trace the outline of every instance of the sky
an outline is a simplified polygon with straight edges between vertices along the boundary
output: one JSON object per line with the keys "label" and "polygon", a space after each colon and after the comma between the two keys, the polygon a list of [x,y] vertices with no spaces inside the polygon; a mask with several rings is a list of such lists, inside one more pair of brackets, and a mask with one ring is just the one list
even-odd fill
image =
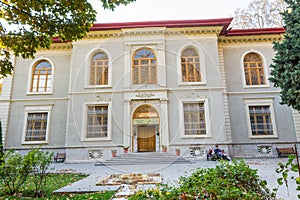
{"label": "sky", "polygon": [[118,7],[113,11],[105,10],[102,8],[99,0],[91,0],[95,9],[98,11],[97,19],[97,23],[118,22],[152,21],[165,20],[175,20],[198,19],[211,19],[233,17],[234,11],[238,8],[246,8],[251,0],[136,0],[136,2],[131,3],[126,6],[122,5]]}

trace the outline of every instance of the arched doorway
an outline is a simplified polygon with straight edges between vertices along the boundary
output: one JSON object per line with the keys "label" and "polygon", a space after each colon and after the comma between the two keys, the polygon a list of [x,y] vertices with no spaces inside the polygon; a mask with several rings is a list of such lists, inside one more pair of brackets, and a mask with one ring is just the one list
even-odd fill
{"label": "arched doorway", "polygon": [[142,105],[137,108],[133,114],[133,132],[134,130],[133,143],[134,149],[138,152],[155,152],[159,146],[159,117],[158,113],[156,109],[150,105]]}

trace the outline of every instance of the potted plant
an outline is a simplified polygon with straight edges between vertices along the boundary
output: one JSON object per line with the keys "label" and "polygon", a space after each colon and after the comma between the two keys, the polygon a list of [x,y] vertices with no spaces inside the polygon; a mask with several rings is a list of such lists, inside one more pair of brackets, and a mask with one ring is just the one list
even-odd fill
{"label": "potted plant", "polygon": [[167,152],[167,146],[166,145],[162,145],[162,152]]}
{"label": "potted plant", "polygon": [[176,156],[180,156],[180,148],[176,148],[175,150]]}
{"label": "potted plant", "polygon": [[116,149],[112,149],[111,151],[112,153],[112,157],[116,157],[117,153],[117,150]]}
{"label": "potted plant", "polygon": [[129,146],[123,146],[123,149],[124,153],[128,153]]}

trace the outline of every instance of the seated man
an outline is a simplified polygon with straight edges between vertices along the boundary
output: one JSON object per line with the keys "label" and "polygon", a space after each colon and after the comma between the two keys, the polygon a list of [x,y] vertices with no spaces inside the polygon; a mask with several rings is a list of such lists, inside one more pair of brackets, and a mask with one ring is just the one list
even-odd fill
{"label": "seated man", "polygon": [[221,150],[222,149],[219,149],[218,145],[216,145],[214,151],[214,152],[219,158],[223,158],[223,154]]}

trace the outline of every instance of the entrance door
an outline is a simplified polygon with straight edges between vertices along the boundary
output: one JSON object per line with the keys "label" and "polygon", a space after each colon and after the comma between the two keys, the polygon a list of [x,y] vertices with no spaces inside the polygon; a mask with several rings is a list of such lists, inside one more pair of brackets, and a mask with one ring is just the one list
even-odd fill
{"label": "entrance door", "polygon": [[156,138],[155,129],[155,125],[150,125],[152,126],[138,126],[138,136],[137,140],[138,146],[138,152],[154,152],[156,148]]}

